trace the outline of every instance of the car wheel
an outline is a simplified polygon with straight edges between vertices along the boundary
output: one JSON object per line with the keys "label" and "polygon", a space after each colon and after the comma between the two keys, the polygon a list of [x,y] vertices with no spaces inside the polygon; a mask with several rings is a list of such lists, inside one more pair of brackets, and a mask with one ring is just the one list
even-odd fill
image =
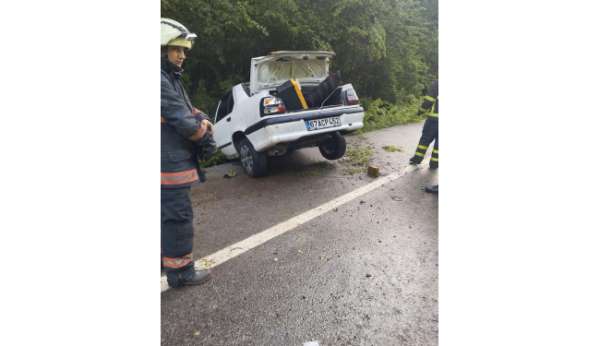
{"label": "car wheel", "polygon": [[252,145],[247,138],[242,138],[239,143],[239,151],[241,164],[246,174],[252,177],[257,177],[266,175],[267,171],[267,157],[265,153],[255,151]]}
{"label": "car wheel", "polygon": [[331,138],[319,145],[319,149],[323,157],[329,160],[335,160],[341,158],[345,154],[346,148],[346,140],[342,135],[337,132],[333,133],[332,134]]}

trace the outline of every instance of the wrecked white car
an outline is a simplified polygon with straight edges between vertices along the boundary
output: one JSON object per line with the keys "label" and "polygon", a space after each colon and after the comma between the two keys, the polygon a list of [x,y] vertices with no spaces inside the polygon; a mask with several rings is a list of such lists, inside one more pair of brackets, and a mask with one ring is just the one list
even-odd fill
{"label": "wrecked white car", "polygon": [[222,97],[217,107],[214,119],[214,139],[220,150],[229,158],[239,157],[244,171],[250,176],[256,177],[267,174],[267,161],[269,156],[279,156],[300,148],[318,146],[321,153],[326,159],[333,160],[341,158],[346,150],[346,142],[343,135],[363,127],[364,109],[360,106],[358,97],[352,85],[341,83],[340,73],[329,73],[329,63],[335,53],[326,51],[276,51],[267,56],[252,58],[251,64],[250,82],[236,85]]}

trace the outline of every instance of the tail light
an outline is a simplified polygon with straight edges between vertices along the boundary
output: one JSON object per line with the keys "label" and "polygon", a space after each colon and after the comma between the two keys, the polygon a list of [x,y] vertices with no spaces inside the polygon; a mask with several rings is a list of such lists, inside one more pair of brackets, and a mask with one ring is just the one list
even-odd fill
{"label": "tail light", "polygon": [[261,109],[261,115],[264,116],[276,114],[285,113],[286,109],[285,105],[281,99],[271,96],[269,96],[262,99],[260,107]]}
{"label": "tail light", "polygon": [[357,95],[353,88],[350,88],[345,91],[345,100],[347,105],[354,105],[359,104],[359,100]]}

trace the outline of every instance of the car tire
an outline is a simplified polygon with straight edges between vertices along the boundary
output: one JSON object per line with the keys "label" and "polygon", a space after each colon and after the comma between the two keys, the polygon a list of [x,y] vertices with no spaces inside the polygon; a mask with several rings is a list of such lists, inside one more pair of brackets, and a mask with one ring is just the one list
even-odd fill
{"label": "car tire", "polygon": [[250,142],[247,138],[244,138],[239,141],[238,147],[240,158],[241,165],[247,175],[253,177],[258,177],[263,176],[267,174],[267,157],[266,153],[256,151]]}
{"label": "car tire", "polygon": [[332,133],[332,137],[319,145],[319,149],[323,157],[329,160],[335,160],[341,158],[345,154],[346,148],[346,139],[338,132]]}

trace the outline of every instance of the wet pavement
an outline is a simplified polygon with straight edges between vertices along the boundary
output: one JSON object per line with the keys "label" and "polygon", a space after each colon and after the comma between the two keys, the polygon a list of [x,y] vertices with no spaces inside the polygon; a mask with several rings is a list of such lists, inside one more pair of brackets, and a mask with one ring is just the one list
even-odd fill
{"label": "wet pavement", "polygon": [[[214,268],[212,281],[202,286],[162,292],[162,345],[301,345],[309,341],[319,341],[319,345],[437,345],[437,329],[438,266],[437,197],[421,191],[421,187],[437,181],[436,172],[430,171],[424,162],[422,167],[298,227]],[[194,258],[203,257],[373,181],[365,172],[352,175],[345,173],[347,163],[323,160],[316,148],[299,150],[288,156],[271,160],[269,176],[258,179],[246,177],[236,162],[209,169],[207,183],[193,189],[192,196],[196,218]],[[348,138],[348,148],[371,147],[374,152],[371,162],[380,168],[383,175],[404,170],[419,138],[422,123],[395,127]],[[387,152],[382,147],[388,145],[399,147],[400,152]],[[230,170],[237,172],[236,176],[228,179],[222,176]]]}

